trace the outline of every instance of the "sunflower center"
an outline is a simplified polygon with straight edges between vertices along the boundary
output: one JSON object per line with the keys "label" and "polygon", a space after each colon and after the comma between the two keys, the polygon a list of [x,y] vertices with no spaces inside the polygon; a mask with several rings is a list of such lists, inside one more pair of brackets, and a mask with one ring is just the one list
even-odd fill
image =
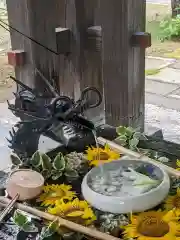
{"label": "sunflower center", "polygon": [[173,202],[174,204],[173,203],[174,207],[179,208],[180,208],[180,197],[178,196],[176,197],[175,198]]}
{"label": "sunflower center", "polygon": [[100,150],[100,152],[96,154],[93,158],[93,160],[108,160],[109,159],[109,155],[105,152],[101,152]]}
{"label": "sunflower center", "polygon": [[60,190],[50,192],[49,195],[50,198],[62,197],[66,194],[63,193],[65,192],[63,191],[59,189]]}
{"label": "sunflower center", "polygon": [[149,217],[142,219],[138,225],[138,229],[137,227],[138,232],[144,236],[151,237],[162,237],[166,235],[169,231],[169,227],[168,223],[164,222],[162,219],[155,217],[150,217],[149,215]]}

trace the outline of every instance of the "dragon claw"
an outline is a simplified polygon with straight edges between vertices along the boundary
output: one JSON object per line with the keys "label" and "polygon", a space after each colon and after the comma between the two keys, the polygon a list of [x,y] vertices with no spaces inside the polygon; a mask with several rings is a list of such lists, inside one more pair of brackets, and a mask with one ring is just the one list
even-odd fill
{"label": "dragon claw", "polygon": [[6,140],[11,144],[12,144],[12,140],[9,140],[7,137]]}
{"label": "dragon claw", "polygon": [[15,134],[16,133],[14,127],[12,127],[12,131],[15,136]]}
{"label": "dragon claw", "polygon": [[14,93],[13,91],[13,95],[17,98],[18,97],[17,93]]}
{"label": "dragon claw", "polygon": [[11,137],[12,138],[13,138],[13,134],[10,130],[9,133]]}

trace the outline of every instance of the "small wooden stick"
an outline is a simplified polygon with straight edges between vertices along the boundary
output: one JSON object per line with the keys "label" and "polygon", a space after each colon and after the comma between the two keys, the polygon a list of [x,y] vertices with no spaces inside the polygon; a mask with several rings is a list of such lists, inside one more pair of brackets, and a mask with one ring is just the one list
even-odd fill
{"label": "small wooden stick", "polygon": [[[129,149],[127,149],[114,142],[113,142],[101,137],[98,137],[97,140],[99,144],[103,145],[108,144],[110,148],[111,148],[118,152],[129,156],[133,158],[131,159],[134,160],[139,160],[151,163],[151,164],[155,164],[164,169],[169,175],[177,177],[180,177],[180,171],[177,170],[173,168],[159,162],[146,156],[133,151]],[[133,159],[134,156],[135,159]]]}
{"label": "small wooden stick", "polygon": [[[30,207],[20,203],[15,203],[15,207],[23,211],[39,217],[45,219],[49,221],[54,221],[58,220],[60,225],[61,226],[65,227],[72,230],[72,231],[79,232],[88,236],[92,237],[96,239],[103,240],[123,240],[101,232],[78,224],[67,220],[50,214],[39,210],[35,208]],[[9,204],[10,200],[8,198],[4,197],[0,197],[0,205],[4,206],[4,204]]]}
{"label": "small wooden stick", "polygon": [[9,212],[11,209],[15,204],[19,197],[19,194],[17,194],[12,200],[11,199],[9,203],[4,210],[0,213],[0,222],[2,222],[2,221]]}

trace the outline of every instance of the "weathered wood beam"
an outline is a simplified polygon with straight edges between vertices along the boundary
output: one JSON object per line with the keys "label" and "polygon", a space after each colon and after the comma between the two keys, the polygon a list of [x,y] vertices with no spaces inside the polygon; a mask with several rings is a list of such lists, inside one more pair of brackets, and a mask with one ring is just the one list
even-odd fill
{"label": "weathered wood beam", "polygon": [[87,43],[86,48],[90,51],[101,52],[102,50],[102,27],[100,26],[92,26],[87,29],[87,36],[86,34],[87,39]]}
{"label": "weathered wood beam", "polygon": [[144,47],[144,49],[150,47],[151,45],[151,34],[146,32],[135,32],[137,33],[133,33],[131,37],[131,46],[135,47],[139,47],[143,49]]}
{"label": "weathered wood beam", "polygon": [[[103,91],[102,68],[102,56],[101,45],[99,45],[99,52],[95,48],[89,47],[92,46],[88,40],[88,36],[93,38],[94,32],[98,31],[100,25],[101,27],[100,16],[101,12],[100,7],[100,0],[82,0],[84,2],[80,8],[77,7],[77,14],[82,16],[82,7],[84,3],[84,20],[81,24],[82,26],[80,36],[81,34],[81,44],[82,44],[80,61],[81,63],[81,77],[80,86],[81,90],[86,87],[91,86],[96,87],[103,95]],[[97,109],[92,109],[86,113],[86,116],[94,121],[98,125],[104,122],[104,101]],[[91,97],[94,98],[93,94]],[[79,0],[76,1],[77,4]],[[90,31],[90,36],[88,34]]]}
{"label": "weathered wood beam", "polygon": [[172,17],[173,17],[177,16],[180,12],[180,0],[171,0],[172,15]]}
{"label": "weathered wood beam", "polygon": [[[17,32],[11,29],[11,34],[12,50],[23,49],[26,53],[26,65],[22,67],[16,67],[16,77],[21,81],[27,84],[32,87],[34,87],[43,93],[47,91],[40,76],[36,74],[36,67],[40,70],[47,79],[51,80],[53,78],[57,82],[59,74],[59,63],[60,59],[57,53],[56,38],[55,28],[59,26],[65,27],[64,19],[65,13],[65,0],[39,0],[35,1],[27,0],[19,0],[15,1],[11,0],[7,0],[7,4],[8,16],[10,25],[17,29],[19,31],[33,39],[41,44],[41,45],[38,44]],[[48,47],[51,51],[47,50]]]}
{"label": "weathered wood beam", "polygon": [[103,58],[102,58],[104,90],[105,102],[105,115],[106,123],[114,126],[123,125],[130,125],[135,127],[140,126],[143,130],[144,124],[144,110],[145,102],[144,104],[145,84],[145,48],[137,47],[133,47],[131,44],[131,38],[133,33],[138,32],[145,32],[145,6],[146,4],[144,0],[135,1],[133,0],[113,0],[113,4],[111,0],[101,0],[102,28],[102,37],[103,39],[102,44]]}
{"label": "weathered wood beam", "polygon": [[66,28],[59,27],[55,29],[56,37],[57,53],[60,54],[69,54],[71,51],[70,43],[71,41],[71,33],[70,29]]}

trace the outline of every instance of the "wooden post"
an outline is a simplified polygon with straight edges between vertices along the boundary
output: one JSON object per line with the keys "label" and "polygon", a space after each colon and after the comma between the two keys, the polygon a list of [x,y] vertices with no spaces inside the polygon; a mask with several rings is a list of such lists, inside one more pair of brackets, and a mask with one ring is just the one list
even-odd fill
{"label": "wooden post", "polygon": [[[56,33],[55,31],[56,27],[60,26],[64,18],[65,11],[65,7],[64,0],[51,0],[53,1],[45,0],[40,0],[36,1],[26,0],[23,1],[19,0],[15,1],[11,0],[7,0],[7,7],[9,20],[9,24],[14,28],[27,36],[26,37],[16,31],[11,29],[11,34],[12,50],[24,50],[26,55],[26,62],[25,66],[20,67],[16,67],[16,77],[20,80],[32,87],[38,88],[40,93],[44,94],[45,90],[43,82],[40,76],[36,72],[36,68],[42,72],[45,77],[49,79],[54,78],[56,81],[58,77],[59,61],[58,55],[53,54],[57,52],[56,39]],[[27,38],[29,37],[40,43],[40,45]],[[47,48],[51,50],[50,52]]]}
{"label": "wooden post", "polygon": [[145,49],[140,47],[133,47],[131,44],[132,33],[145,31],[145,7],[146,3],[145,0],[140,0],[136,1],[132,0],[110,0],[102,0],[101,3],[103,48],[103,76],[104,86],[105,108],[105,115],[106,123],[114,126],[123,125],[130,125],[135,127],[140,126],[143,130],[144,122],[144,110],[145,102],[144,104],[145,86]]}
{"label": "wooden post", "polygon": [[180,12],[180,0],[171,0],[172,13],[172,17],[173,17],[177,16]]}

